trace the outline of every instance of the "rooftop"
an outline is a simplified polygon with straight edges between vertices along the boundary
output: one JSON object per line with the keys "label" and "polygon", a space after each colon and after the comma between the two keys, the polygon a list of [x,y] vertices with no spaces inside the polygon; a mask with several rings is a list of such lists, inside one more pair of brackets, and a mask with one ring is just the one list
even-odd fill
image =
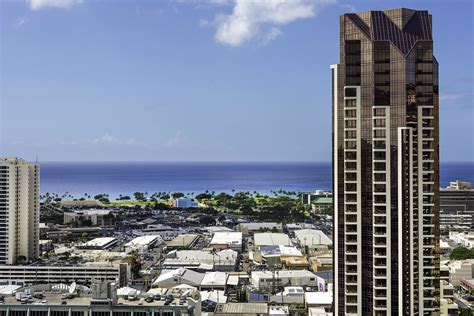
{"label": "rooftop", "polygon": [[199,235],[193,234],[181,234],[183,235],[179,235],[172,240],[168,242],[167,246],[170,247],[189,247],[198,237],[199,239]]}
{"label": "rooftop", "polygon": [[161,236],[157,235],[143,235],[145,236],[140,236],[135,238],[126,244],[125,243],[125,247],[139,246],[143,246],[148,245],[158,240],[161,240]]}
{"label": "rooftop", "polygon": [[110,244],[111,244],[118,240],[114,237],[99,237],[86,242],[83,244],[79,246],[84,247],[97,247],[101,248],[105,247]]}
{"label": "rooftop", "polygon": [[212,239],[210,243],[210,245],[218,245],[225,244],[230,245],[228,244],[237,245],[241,245],[242,243],[242,233],[240,232],[215,232]]}
{"label": "rooftop", "polygon": [[264,245],[278,245],[291,246],[292,244],[290,239],[287,234],[279,233],[255,233],[254,236],[254,241],[255,245],[261,246]]}
{"label": "rooftop", "polygon": [[308,229],[302,229],[304,230],[299,230],[295,231],[295,235],[301,245],[307,246],[316,245],[332,245],[332,243],[331,239],[320,230]]}
{"label": "rooftop", "polygon": [[266,278],[281,277],[285,277],[289,278],[294,277],[311,277],[316,278],[315,274],[307,270],[279,270],[274,273],[271,271],[252,271],[251,274],[252,278]]}
{"label": "rooftop", "polygon": [[227,276],[228,278],[227,273],[223,272],[206,272],[201,282],[201,286],[208,286],[219,285],[226,286]]}
{"label": "rooftop", "polygon": [[332,291],[330,292],[306,292],[305,295],[305,300],[307,304],[312,305],[331,305],[333,302],[333,295]]}

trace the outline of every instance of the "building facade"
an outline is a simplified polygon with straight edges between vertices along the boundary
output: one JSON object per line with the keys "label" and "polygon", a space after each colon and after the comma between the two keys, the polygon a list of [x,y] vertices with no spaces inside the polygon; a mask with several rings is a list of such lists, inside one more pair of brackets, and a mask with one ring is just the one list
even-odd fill
{"label": "building facade", "polygon": [[14,264],[18,261],[32,259],[38,256],[39,246],[39,168],[38,164],[30,164],[24,160],[17,158],[0,158],[0,264]]}
{"label": "building facade", "polygon": [[332,66],[333,122],[334,264],[334,299],[335,315],[431,315],[439,312],[439,200],[438,63],[433,55],[432,20],[429,12],[401,9],[344,14],[340,19],[340,63]]}
{"label": "building facade", "polygon": [[94,265],[64,265],[50,266],[28,265],[22,265],[14,266],[10,265],[0,266],[0,284],[10,284],[23,285],[41,283],[49,283],[47,284],[76,282],[80,284],[91,284],[96,280],[115,282],[120,286],[127,286],[130,276],[130,268],[127,263],[122,263],[110,264],[112,263],[102,264],[99,263]]}
{"label": "building facade", "polygon": [[440,214],[449,218],[451,216],[460,216],[471,215],[471,221],[464,221],[463,225],[468,225],[472,228],[474,228],[474,189],[471,188],[471,184],[468,182],[464,182],[456,181],[451,183],[450,187],[440,190]]}

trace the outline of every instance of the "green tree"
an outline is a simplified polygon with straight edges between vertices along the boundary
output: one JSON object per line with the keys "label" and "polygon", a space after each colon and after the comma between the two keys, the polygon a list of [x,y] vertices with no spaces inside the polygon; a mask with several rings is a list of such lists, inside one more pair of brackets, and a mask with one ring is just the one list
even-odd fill
{"label": "green tree", "polygon": [[470,249],[461,246],[454,249],[453,250],[450,255],[450,259],[455,260],[474,259],[474,249]]}
{"label": "green tree", "polygon": [[134,195],[135,200],[138,201],[143,201],[147,200],[145,198],[145,194],[142,192],[135,192]]}

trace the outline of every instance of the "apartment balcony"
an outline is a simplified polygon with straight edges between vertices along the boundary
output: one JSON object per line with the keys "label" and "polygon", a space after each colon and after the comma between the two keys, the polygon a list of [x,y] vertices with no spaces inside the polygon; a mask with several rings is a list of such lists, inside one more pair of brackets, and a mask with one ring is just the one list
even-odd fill
{"label": "apartment balcony", "polygon": [[386,236],[379,237],[375,236],[374,241],[374,246],[379,246],[386,247],[387,245],[386,238],[383,238]]}
{"label": "apartment balcony", "polygon": [[357,264],[357,257],[354,255],[346,255],[346,258],[345,263],[348,264]]}
{"label": "apartment balcony", "polygon": [[373,222],[374,226],[376,226],[380,227],[385,226],[387,225],[386,218],[381,216],[374,216],[373,218]]}
{"label": "apartment balcony", "polygon": [[[348,245],[356,245],[357,243],[357,236],[352,235],[348,235],[345,241],[345,244]],[[352,237],[356,237],[354,238],[352,238]],[[350,237],[351,237],[350,239],[349,237]]]}
{"label": "apartment balcony", "polygon": [[376,249],[373,253],[373,256],[376,258],[385,258],[387,257],[387,253],[384,251],[376,251]]}
{"label": "apartment balcony", "polygon": [[357,201],[357,195],[354,193],[347,193],[345,196],[345,203],[356,203]]}
{"label": "apartment balcony", "polygon": [[357,288],[357,286],[355,285],[347,285],[346,283],[346,293],[349,294],[356,294],[358,293]]}
{"label": "apartment balcony", "polygon": [[353,275],[355,274],[356,276],[358,272],[357,271],[357,266],[355,265],[349,265],[345,267],[345,274]]}
{"label": "apartment balcony", "polygon": [[373,273],[374,279],[386,279],[387,277],[387,271],[388,270],[384,269],[377,268],[374,273],[374,275]]}
{"label": "apartment balcony", "polygon": [[373,308],[374,306],[374,310],[386,310],[387,306],[387,304],[386,300],[375,300],[374,303]]}
{"label": "apartment balcony", "polygon": [[[385,284],[375,284],[375,282],[373,286],[375,290],[387,290],[387,285]],[[381,281],[381,279],[373,279],[376,281]]]}
{"label": "apartment balcony", "polygon": [[374,235],[374,237],[386,237],[387,234],[386,229],[385,229],[382,227],[376,227],[373,233]]}

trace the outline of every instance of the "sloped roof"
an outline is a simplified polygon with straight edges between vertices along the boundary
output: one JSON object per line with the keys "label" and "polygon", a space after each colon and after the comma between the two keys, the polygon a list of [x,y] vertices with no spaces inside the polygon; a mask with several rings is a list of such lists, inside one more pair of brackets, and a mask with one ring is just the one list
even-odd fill
{"label": "sloped roof", "polygon": [[201,282],[201,286],[216,285],[226,285],[227,279],[227,273],[223,272],[206,272]]}
{"label": "sloped roof", "polygon": [[174,270],[164,270],[157,278],[153,283],[153,285],[159,285],[167,282],[172,279],[178,278],[181,284],[196,285],[200,284],[204,276],[203,274],[187,269],[183,268],[179,268]]}
{"label": "sloped roof", "polygon": [[379,11],[370,11],[370,26],[357,14],[353,13],[344,14],[367,38],[373,41],[390,41],[396,47],[406,56],[412,49],[417,41],[432,41],[432,31],[431,18],[428,11],[414,11],[409,14],[402,17],[406,23],[401,24],[391,19],[389,12]]}

